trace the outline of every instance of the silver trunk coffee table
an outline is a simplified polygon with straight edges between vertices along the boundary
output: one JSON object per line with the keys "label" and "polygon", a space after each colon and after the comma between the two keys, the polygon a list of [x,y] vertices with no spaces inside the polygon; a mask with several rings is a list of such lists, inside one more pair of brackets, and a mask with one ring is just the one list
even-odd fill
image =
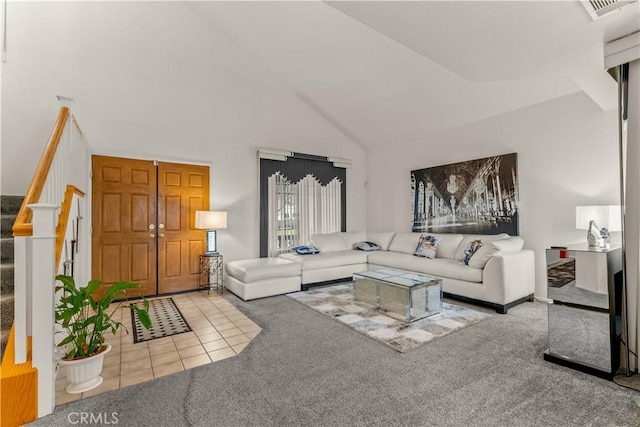
{"label": "silver trunk coffee table", "polygon": [[363,302],[373,305],[391,317],[410,322],[439,313],[442,309],[442,279],[390,269],[377,269],[353,274],[353,286],[354,300]]}

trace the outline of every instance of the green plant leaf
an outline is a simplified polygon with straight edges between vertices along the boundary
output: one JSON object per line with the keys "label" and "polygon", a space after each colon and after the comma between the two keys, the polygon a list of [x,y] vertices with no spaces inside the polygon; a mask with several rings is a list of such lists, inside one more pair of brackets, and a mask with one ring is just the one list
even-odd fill
{"label": "green plant leaf", "polygon": [[82,288],[85,293],[89,295],[93,295],[99,288],[100,286],[103,282],[99,280],[91,280],[86,287]]}
{"label": "green plant leaf", "polygon": [[150,317],[148,313],[147,309],[142,309],[136,306],[131,306],[132,308],[135,312],[141,324],[147,329],[151,328],[152,324]]}
{"label": "green plant leaf", "polygon": [[66,337],[58,344],[58,346],[62,346],[67,344],[73,341],[74,339],[74,337],[70,335]]}

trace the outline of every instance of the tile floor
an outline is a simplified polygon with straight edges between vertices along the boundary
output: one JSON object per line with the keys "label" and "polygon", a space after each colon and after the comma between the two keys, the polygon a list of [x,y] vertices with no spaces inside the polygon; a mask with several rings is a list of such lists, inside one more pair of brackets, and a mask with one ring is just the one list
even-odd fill
{"label": "tile floor", "polygon": [[105,356],[102,374],[104,381],[99,387],[81,394],[70,394],[65,391],[68,382],[65,368],[60,369],[56,382],[56,404],[61,404],[136,384],[237,355],[260,333],[261,328],[221,296],[212,291],[208,296],[205,292],[174,295],[173,299],[191,328],[190,332],[133,344],[130,310],[120,310],[114,317],[123,323],[129,331],[128,335],[121,327],[116,336],[107,335],[107,341],[112,347],[111,351]]}

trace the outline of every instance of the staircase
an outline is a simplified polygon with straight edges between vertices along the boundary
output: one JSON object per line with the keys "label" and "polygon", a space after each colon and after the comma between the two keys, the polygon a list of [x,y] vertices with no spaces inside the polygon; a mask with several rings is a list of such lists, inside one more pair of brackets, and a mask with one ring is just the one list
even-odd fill
{"label": "staircase", "polygon": [[14,241],[12,231],[12,227],[23,200],[23,196],[0,196],[1,227],[0,230],[0,346],[0,360],[2,360],[8,337],[14,318]]}

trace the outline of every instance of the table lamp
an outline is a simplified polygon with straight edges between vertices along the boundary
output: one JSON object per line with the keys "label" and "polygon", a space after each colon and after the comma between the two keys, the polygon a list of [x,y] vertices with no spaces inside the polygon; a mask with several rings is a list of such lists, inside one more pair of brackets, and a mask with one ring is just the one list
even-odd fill
{"label": "table lamp", "polygon": [[206,243],[206,254],[213,254],[217,253],[217,230],[227,229],[227,211],[196,211],[195,218],[195,228],[207,230]]}
{"label": "table lamp", "polygon": [[610,243],[610,232],[615,231],[621,231],[621,209],[619,205],[604,205],[600,206],[576,206],[576,229],[587,230],[587,242],[590,247],[604,247]]}

